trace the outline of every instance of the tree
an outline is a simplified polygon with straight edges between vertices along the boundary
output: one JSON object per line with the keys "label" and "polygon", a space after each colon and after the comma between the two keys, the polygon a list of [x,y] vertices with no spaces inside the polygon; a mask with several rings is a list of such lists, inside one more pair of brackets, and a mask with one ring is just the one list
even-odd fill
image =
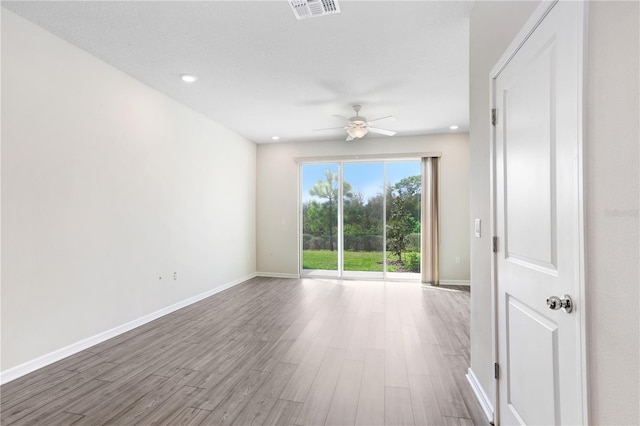
{"label": "tree", "polygon": [[[337,200],[339,195],[338,186],[338,175],[328,168],[325,172],[325,181],[320,180],[310,189],[309,194],[316,197],[328,200],[324,203],[320,204],[316,202],[312,202],[309,208],[309,217],[314,224],[311,229],[316,228],[315,230],[326,229],[329,234],[329,242],[330,250],[333,251],[334,247],[333,237],[337,219]],[[346,197],[352,197],[351,186],[346,180],[343,184],[343,195]]]}
{"label": "tree", "polygon": [[409,239],[409,235],[413,232],[420,232],[421,177],[417,175],[401,179],[394,185],[389,187],[387,195],[388,204],[387,233],[387,248],[394,253],[402,262],[401,253],[406,250]]}
{"label": "tree", "polygon": [[344,229],[343,231],[345,236],[350,235],[356,235],[360,234],[364,216],[363,212],[365,203],[364,197],[360,191],[355,191],[350,199],[346,199],[343,204],[343,217]]}
{"label": "tree", "polygon": [[408,201],[407,197],[397,196],[393,198],[391,206],[391,215],[387,225],[387,243],[388,249],[398,256],[399,261],[402,261],[402,253],[406,248],[409,236],[414,228],[409,211],[407,207]]}
{"label": "tree", "polygon": [[[408,214],[413,224],[413,228],[412,232],[416,233],[420,233],[421,209],[421,194],[422,188],[420,175],[414,175],[402,179],[391,187],[391,195],[388,199],[389,205],[392,205],[391,200],[392,196],[400,197],[405,199],[405,206]],[[390,218],[390,212],[387,217]]]}

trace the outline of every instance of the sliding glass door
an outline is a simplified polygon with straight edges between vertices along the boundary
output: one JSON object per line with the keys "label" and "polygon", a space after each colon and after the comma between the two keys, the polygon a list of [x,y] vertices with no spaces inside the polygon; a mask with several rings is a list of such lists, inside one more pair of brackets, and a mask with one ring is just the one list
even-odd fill
{"label": "sliding glass door", "polygon": [[420,160],[408,161],[395,161],[343,162],[301,165],[301,275],[353,278],[394,279],[419,279],[421,264],[420,247],[422,178]]}
{"label": "sliding glass door", "polygon": [[326,276],[339,276],[339,252],[338,248],[339,222],[339,164],[326,164],[306,165],[302,166],[302,191],[301,195],[302,207],[302,268],[308,274]]}
{"label": "sliding glass door", "polygon": [[343,226],[343,277],[354,277],[383,278],[384,258],[384,162],[372,162],[370,163],[344,163],[342,168],[344,187],[342,210]]}
{"label": "sliding glass door", "polygon": [[420,161],[399,161],[386,163],[386,178],[387,182],[386,201],[386,216],[387,278],[420,278],[421,264],[421,202],[422,188],[421,165]]}

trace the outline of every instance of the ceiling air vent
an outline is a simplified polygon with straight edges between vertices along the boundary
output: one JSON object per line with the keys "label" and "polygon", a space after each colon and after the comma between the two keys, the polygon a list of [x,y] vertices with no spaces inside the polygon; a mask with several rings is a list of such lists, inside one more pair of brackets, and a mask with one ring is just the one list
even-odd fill
{"label": "ceiling air vent", "polygon": [[289,0],[289,3],[295,15],[298,20],[327,15],[332,14],[339,13],[340,9],[337,0]]}

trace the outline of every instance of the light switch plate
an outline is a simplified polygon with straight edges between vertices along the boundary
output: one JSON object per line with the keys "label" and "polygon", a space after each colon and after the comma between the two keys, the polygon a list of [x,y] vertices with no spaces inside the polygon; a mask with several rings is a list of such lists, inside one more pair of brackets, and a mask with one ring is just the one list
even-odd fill
{"label": "light switch plate", "polygon": [[481,219],[477,219],[476,217],[475,222],[474,230],[475,234],[475,237],[480,238],[481,236]]}

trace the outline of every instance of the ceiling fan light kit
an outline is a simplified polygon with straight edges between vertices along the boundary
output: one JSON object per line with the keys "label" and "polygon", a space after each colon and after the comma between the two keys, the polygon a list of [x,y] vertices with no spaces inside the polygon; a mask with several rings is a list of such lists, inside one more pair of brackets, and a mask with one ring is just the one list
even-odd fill
{"label": "ceiling fan light kit", "polygon": [[392,116],[386,116],[368,121],[364,116],[359,116],[359,112],[361,108],[361,105],[353,105],[353,108],[357,115],[349,118],[339,115],[334,116],[348,122],[347,127],[342,127],[322,129],[315,129],[318,130],[322,130],[345,129],[348,135],[345,141],[351,141],[355,139],[360,139],[370,132],[373,133],[389,136],[393,136],[397,132],[388,130],[376,128],[371,126],[370,123],[385,119],[396,119]]}
{"label": "ceiling fan light kit", "polygon": [[368,133],[368,129],[361,127],[351,127],[347,129],[347,133],[354,139],[358,139],[363,137],[364,136]]}

